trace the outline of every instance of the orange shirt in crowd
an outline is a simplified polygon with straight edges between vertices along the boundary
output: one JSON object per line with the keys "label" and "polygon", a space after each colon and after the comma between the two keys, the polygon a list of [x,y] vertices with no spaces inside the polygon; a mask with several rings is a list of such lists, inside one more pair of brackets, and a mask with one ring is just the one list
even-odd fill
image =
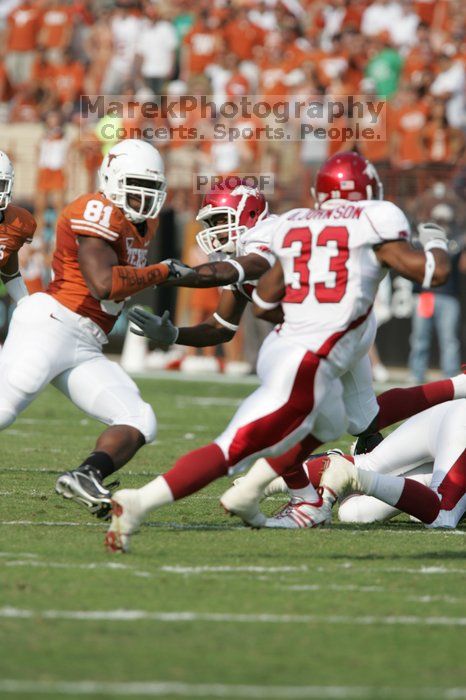
{"label": "orange shirt in crowd", "polygon": [[250,94],[251,89],[250,84],[246,77],[242,74],[240,72],[236,72],[230,77],[225,86],[225,92],[228,97],[233,97]]}
{"label": "orange shirt in crowd", "polygon": [[13,10],[10,14],[7,21],[9,31],[7,48],[11,51],[30,51],[36,49],[36,44],[37,36],[40,24],[40,11],[34,7],[26,3]]}
{"label": "orange shirt in crowd", "polygon": [[389,135],[387,129],[387,109],[383,109],[380,113],[375,124],[372,124],[369,117],[364,120],[359,121],[360,128],[370,128],[374,131],[374,140],[360,140],[357,144],[359,152],[372,162],[377,163],[384,161],[388,161],[390,152],[389,143]]}
{"label": "orange shirt in crowd", "polygon": [[223,31],[223,37],[229,50],[242,60],[251,60],[253,57],[253,51],[255,46],[264,44],[265,31],[248,21],[242,20],[234,20],[227,23]]}
{"label": "orange shirt in crowd", "polygon": [[41,19],[41,24],[40,41],[41,45],[48,49],[55,48],[64,48],[68,45],[71,34],[71,18],[69,10],[65,7],[59,8],[51,8],[45,11]]}
{"label": "orange shirt in crowd", "polygon": [[85,73],[83,65],[76,60],[66,64],[58,65],[54,67],[53,81],[60,100],[62,104],[67,102],[74,101],[82,91]]}
{"label": "orange shirt in crowd", "polygon": [[412,165],[419,165],[425,161],[425,152],[422,139],[427,119],[427,105],[420,103],[391,110],[389,117],[389,126],[397,134],[399,139],[398,152],[398,159],[401,165],[411,166]]}
{"label": "orange shirt in crowd", "polygon": [[452,136],[452,130],[447,126],[441,126],[433,122],[428,122],[424,128],[423,134],[428,160],[434,162],[440,162],[447,163],[453,161]]}
{"label": "orange shirt in crowd", "polygon": [[187,62],[188,76],[193,75],[202,74],[205,69],[209,64],[214,62],[217,54],[220,43],[219,33],[213,30],[209,30],[199,24],[195,24],[185,37],[183,41],[187,51]]}
{"label": "orange shirt in crowd", "polygon": [[38,82],[49,87],[54,77],[55,73],[54,67],[46,60],[44,56],[38,56],[35,60],[32,67],[31,74],[31,79],[36,82]]}

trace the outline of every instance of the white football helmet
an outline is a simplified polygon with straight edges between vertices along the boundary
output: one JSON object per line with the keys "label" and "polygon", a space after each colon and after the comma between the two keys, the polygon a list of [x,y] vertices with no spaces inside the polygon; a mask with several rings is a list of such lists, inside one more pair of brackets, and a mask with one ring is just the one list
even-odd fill
{"label": "white football helmet", "polygon": [[0,151],[0,211],[5,210],[11,201],[14,179],[14,169],[10,158],[2,151]]}
{"label": "white football helmet", "polygon": [[104,158],[99,171],[100,189],[105,196],[123,210],[127,218],[134,223],[140,223],[145,220],[155,218],[163,206],[166,196],[166,179],[164,173],[164,163],[157,149],[147,142],[135,139],[127,139],[112,147]]}

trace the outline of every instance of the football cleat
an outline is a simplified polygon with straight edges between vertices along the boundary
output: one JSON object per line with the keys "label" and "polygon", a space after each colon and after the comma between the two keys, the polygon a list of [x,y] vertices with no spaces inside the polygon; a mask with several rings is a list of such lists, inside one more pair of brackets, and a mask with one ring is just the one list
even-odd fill
{"label": "football cleat", "polygon": [[331,504],[321,497],[317,502],[311,503],[307,502],[300,498],[294,497],[275,515],[266,519],[265,528],[299,529],[297,528],[313,528],[330,524],[332,519],[331,508]]}
{"label": "football cleat", "polygon": [[344,496],[350,493],[359,492],[363,492],[363,488],[358,477],[358,469],[350,460],[338,455],[334,454],[329,456],[328,463],[323,473],[320,485],[323,494],[324,500],[331,503]]}
{"label": "football cleat", "polygon": [[105,546],[109,552],[118,553],[128,552],[130,548],[130,544],[131,536],[137,531],[145,516],[145,514],[139,503],[139,495],[136,489],[125,489],[116,492],[111,500],[111,523],[105,538]]}
{"label": "football cleat", "polygon": [[373,450],[382,442],[384,438],[380,432],[375,432],[373,433],[369,433],[365,435],[360,435],[357,439],[351,446],[350,451],[351,455],[358,455],[365,454]]}
{"label": "football cleat", "polygon": [[[285,481],[282,477],[278,477],[268,484],[263,493],[262,499],[270,497],[278,494],[289,493],[288,487]],[[240,485],[241,483],[246,477],[239,477],[232,482],[236,486]]]}
{"label": "football cleat", "polygon": [[220,498],[220,502],[226,512],[231,515],[235,515],[242,519],[245,524],[253,528],[259,528],[263,527],[266,521],[266,516],[259,510],[259,505],[261,494],[251,489],[247,479],[243,479],[241,482],[227,490]]}
{"label": "football cleat", "polygon": [[[100,518],[106,518],[110,512],[111,491],[106,487],[102,483],[95,474],[90,470],[85,472],[78,469],[66,472],[59,476],[55,485],[55,490],[57,494],[61,495],[65,498],[85,506],[95,515]],[[115,486],[118,482],[110,485]]]}

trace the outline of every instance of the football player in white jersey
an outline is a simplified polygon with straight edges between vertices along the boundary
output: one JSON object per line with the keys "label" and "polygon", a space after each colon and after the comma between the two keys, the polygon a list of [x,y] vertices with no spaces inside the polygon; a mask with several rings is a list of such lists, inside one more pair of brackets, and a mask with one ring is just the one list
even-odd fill
{"label": "football player in white jersey", "polygon": [[[415,250],[409,243],[409,225],[403,213],[391,203],[379,201],[383,191],[375,169],[361,156],[351,153],[334,156],[319,172],[316,185],[318,209],[294,209],[275,220],[272,247],[277,262],[262,278],[253,294],[257,315],[262,316],[282,306],[285,321],[266,338],[259,355],[258,373],[262,385],[243,402],[224,432],[212,443],[179,459],[171,470],[140,489],[119,491],[114,495],[112,521],[106,541],[109,550],[118,551],[128,548],[130,538],[149,511],[195,492],[217,478],[255,464],[241,484],[230,489],[222,496],[221,503],[228,512],[238,515],[247,524],[259,527],[267,522],[259,508],[259,500],[268,484],[290,466],[281,465],[277,468],[258,458],[264,455],[280,456],[310,434],[325,396],[337,378],[354,386],[360,416],[364,416],[366,427],[377,414],[378,407],[367,372],[366,355],[375,335],[375,323],[371,311],[379,280],[390,266],[405,276],[429,286],[443,283],[450,271],[445,242],[438,230],[426,244],[425,251]],[[315,525],[330,520],[330,506],[314,491],[314,500],[306,503],[305,517]]]}
{"label": "football player in white jersey", "polygon": [[[417,518],[431,528],[455,528],[466,511],[466,399],[458,399],[433,407],[409,419],[392,433],[370,453],[352,458],[338,455],[328,455],[321,480],[321,488],[330,502],[349,492],[358,492],[380,500],[396,513],[403,511]],[[429,487],[422,478],[399,476],[417,462],[423,463],[433,471]]]}
{"label": "football player in white jersey", "polygon": [[186,271],[182,278],[169,282],[170,286],[196,287],[223,286],[217,311],[204,322],[193,327],[175,328],[169,319],[168,311],[161,317],[135,306],[129,313],[129,318],[140,330],[133,328],[133,332],[151,338],[160,347],[165,347],[173,343],[195,347],[206,347],[230,341],[238,329],[239,322],[259,278],[273,265],[274,257],[270,251],[270,236],[276,216],[269,214],[268,205],[264,195],[257,189],[233,180],[232,184],[220,183],[205,195],[196,220],[202,222],[205,228],[197,234],[197,241],[203,252],[209,256],[209,262]]}

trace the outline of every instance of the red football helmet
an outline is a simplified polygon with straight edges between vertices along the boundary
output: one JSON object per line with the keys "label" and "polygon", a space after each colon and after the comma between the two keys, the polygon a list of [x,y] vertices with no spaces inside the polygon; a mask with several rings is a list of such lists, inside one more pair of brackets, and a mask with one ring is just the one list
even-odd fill
{"label": "red football helmet", "polygon": [[199,246],[206,254],[219,253],[234,254],[236,250],[236,241],[247,229],[251,228],[268,215],[268,204],[263,194],[257,188],[247,185],[242,179],[230,177],[223,182],[217,185],[208,193],[204,196],[202,204],[195,221],[201,221],[205,228],[197,234],[196,239]]}
{"label": "red football helmet", "polygon": [[343,199],[353,201],[372,199],[383,200],[383,187],[375,168],[367,159],[355,152],[337,153],[325,162],[317,173],[315,186],[312,191],[317,206],[328,200],[335,199]]}

